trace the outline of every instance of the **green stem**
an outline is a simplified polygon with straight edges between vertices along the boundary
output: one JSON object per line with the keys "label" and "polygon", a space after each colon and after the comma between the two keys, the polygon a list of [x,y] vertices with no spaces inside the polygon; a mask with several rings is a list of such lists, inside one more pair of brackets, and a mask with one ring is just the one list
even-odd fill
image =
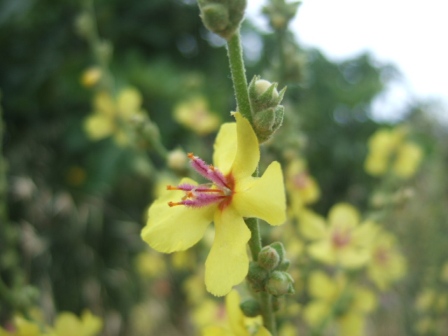
{"label": "green stem", "polygon": [[246,79],[244,63],[239,30],[237,30],[233,36],[227,41],[227,47],[231,73],[232,77],[237,104],[237,108],[240,113],[252,123],[252,115],[249,97],[247,79]]}
{"label": "green stem", "polygon": [[276,336],[277,334],[275,317],[272,306],[272,295],[266,292],[262,292],[260,293],[261,303],[261,307],[263,322],[264,326],[269,330],[272,336]]}
{"label": "green stem", "polygon": [[248,218],[244,221],[251,232],[251,237],[248,244],[251,251],[253,261],[257,261],[258,259],[258,255],[262,247],[261,237],[259,228],[258,219],[256,218]]}

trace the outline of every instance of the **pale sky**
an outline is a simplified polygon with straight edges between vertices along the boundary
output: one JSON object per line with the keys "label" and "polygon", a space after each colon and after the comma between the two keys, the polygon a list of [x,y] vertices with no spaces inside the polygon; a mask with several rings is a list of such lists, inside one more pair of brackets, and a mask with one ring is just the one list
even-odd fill
{"label": "pale sky", "polygon": [[[291,27],[303,45],[320,49],[332,60],[342,60],[356,55],[364,51],[370,51],[378,61],[394,64],[403,74],[406,83],[392,88],[387,103],[381,102],[385,114],[390,116],[394,109],[398,109],[412,96],[427,99],[436,98],[448,102],[448,2],[441,0],[427,0],[423,2],[414,0],[304,0]],[[249,0],[248,16],[254,18],[266,0]],[[262,25],[267,26],[264,18],[257,17],[256,21]],[[439,112],[448,117],[448,109]]]}

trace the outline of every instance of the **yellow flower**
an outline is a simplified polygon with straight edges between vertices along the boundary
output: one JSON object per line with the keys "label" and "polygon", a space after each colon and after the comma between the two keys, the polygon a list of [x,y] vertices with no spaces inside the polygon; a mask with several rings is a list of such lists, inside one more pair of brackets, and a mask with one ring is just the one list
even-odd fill
{"label": "yellow flower", "polygon": [[104,91],[98,92],[94,98],[94,104],[93,102],[94,112],[84,120],[84,128],[88,136],[93,140],[99,140],[113,135],[116,144],[123,146],[129,144],[129,135],[127,129],[131,121],[136,118],[140,118],[145,114],[141,109],[142,96],[135,88],[126,88],[119,93],[116,99],[108,93]]}
{"label": "yellow flower", "polygon": [[[373,237],[372,236],[375,230],[374,226],[369,224],[359,225],[359,214],[356,208],[348,204],[340,203],[331,208],[329,214],[329,226],[325,228],[321,228],[315,227],[313,233],[318,241],[311,244],[308,249],[309,254],[317,260],[330,265],[337,265],[342,267],[351,269],[358,268],[366,264],[369,259],[369,245]],[[314,225],[322,225],[317,220]]]}
{"label": "yellow flower", "polygon": [[310,275],[309,282],[309,291],[310,295],[313,299],[304,309],[304,319],[313,327],[317,327],[324,323],[331,322],[335,322],[340,332],[339,335],[348,335],[352,336],[361,335],[364,328],[365,315],[373,311],[376,306],[376,298],[372,292],[362,287],[350,285],[344,275],[340,274],[335,278],[331,278],[321,271],[315,271]]}
{"label": "yellow flower", "polygon": [[290,200],[292,210],[294,214],[298,215],[303,210],[304,206],[314,203],[320,198],[320,189],[315,179],[308,174],[304,160],[300,159],[295,159],[286,167],[286,186]]}
{"label": "yellow flower", "polygon": [[395,239],[393,235],[384,231],[380,231],[375,237],[371,251],[371,260],[368,265],[367,272],[369,277],[381,291],[387,290],[391,283],[403,277],[406,271],[406,262],[403,256],[397,251]]}
{"label": "yellow flower", "polygon": [[94,316],[90,311],[84,311],[81,316],[81,318],[79,318],[71,312],[65,312],[59,313],[56,319],[54,326],[54,331],[55,335],[60,336],[91,336],[98,335],[102,328],[103,324],[102,320],[98,317]]}
{"label": "yellow flower", "polygon": [[167,267],[166,268],[166,263],[163,257],[159,254],[155,253],[152,251],[145,251],[140,253],[136,256],[135,263],[136,268],[139,274],[148,279],[156,278],[160,278],[165,276]]}
{"label": "yellow flower", "polygon": [[227,323],[222,326],[209,326],[203,329],[201,336],[252,336],[250,335],[259,336],[271,336],[270,332],[265,328],[262,325],[261,317],[249,318],[244,315],[239,306],[240,302],[240,296],[236,290],[232,290],[226,297],[226,301]]}
{"label": "yellow flower", "polygon": [[248,120],[242,117],[239,113],[235,113],[236,123],[223,124],[215,142],[214,162],[217,168],[190,154],[191,163],[194,169],[210,181],[211,183],[199,185],[191,179],[183,179],[178,187],[167,187],[173,192],[163,195],[152,204],[149,210],[147,224],[143,229],[141,235],[144,241],[158,251],[168,253],[185,250],[197,243],[204,234],[210,222],[214,220],[215,232],[214,241],[206,262],[205,279],[207,290],[211,293],[218,296],[226,295],[233,286],[243,281],[248,271],[248,260],[246,245],[251,235],[244,221],[243,217],[258,217],[273,225],[282,224],[286,219],[286,207],[282,172],[279,162],[272,162],[261,178],[252,178],[252,173],[256,170],[260,156],[258,140]]}
{"label": "yellow flower", "polygon": [[375,132],[371,137],[368,144],[369,152],[364,165],[366,172],[373,176],[380,176],[385,174],[390,170],[397,176],[404,179],[409,178],[414,175],[420,163],[423,156],[422,149],[416,144],[406,141],[405,138],[409,130],[405,127],[397,127],[391,130],[382,128]]}
{"label": "yellow flower", "polygon": [[174,117],[177,122],[186,127],[192,130],[199,135],[206,135],[214,131],[218,128],[220,122],[219,117],[209,111],[207,103],[203,97],[198,96],[190,99],[190,100],[177,104],[174,109]]}
{"label": "yellow flower", "polygon": [[97,67],[90,67],[84,71],[81,77],[81,84],[85,87],[91,87],[97,84],[101,78],[102,74],[101,69]]}
{"label": "yellow flower", "polygon": [[393,170],[397,176],[405,179],[413,176],[417,170],[420,163],[422,159],[423,155],[422,149],[417,145],[413,143],[408,142],[399,147],[397,154],[397,157],[393,166]]}

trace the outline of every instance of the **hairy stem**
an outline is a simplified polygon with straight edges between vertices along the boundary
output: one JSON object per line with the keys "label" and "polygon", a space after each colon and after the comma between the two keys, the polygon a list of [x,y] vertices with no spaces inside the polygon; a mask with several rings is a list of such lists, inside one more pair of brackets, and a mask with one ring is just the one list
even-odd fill
{"label": "hairy stem", "polygon": [[240,113],[247,119],[252,123],[252,115],[249,97],[247,79],[246,79],[244,63],[239,31],[239,29],[227,42],[227,48],[230,67],[234,88],[237,104],[237,108]]}

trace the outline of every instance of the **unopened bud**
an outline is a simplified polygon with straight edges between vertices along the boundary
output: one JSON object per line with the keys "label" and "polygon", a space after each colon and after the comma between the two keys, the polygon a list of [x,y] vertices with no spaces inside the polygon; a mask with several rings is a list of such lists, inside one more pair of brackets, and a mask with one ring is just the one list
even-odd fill
{"label": "unopened bud", "polygon": [[280,262],[282,262],[286,254],[286,251],[282,243],[280,242],[273,242],[275,243],[271,243],[269,246],[276,250],[280,258]]}
{"label": "unopened bud", "polygon": [[289,268],[291,263],[289,259],[284,259],[279,265],[277,268],[277,270],[282,271],[287,271]]}
{"label": "unopened bud", "polygon": [[240,304],[240,308],[246,317],[255,317],[261,314],[261,309],[260,305],[257,300],[251,299],[247,299],[249,300],[246,300]]}
{"label": "unopened bud", "polygon": [[280,261],[280,257],[278,253],[275,249],[270,246],[266,246],[261,249],[261,250],[258,256],[258,264],[265,269],[269,271],[275,269],[278,265]]}
{"label": "unopened bud", "polygon": [[293,288],[294,281],[288,273],[280,271],[274,271],[270,276],[268,281],[266,287],[267,292],[274,296],[281,296],[287,294],[294,294],[294,286]]}
{"label": "unopened bud", "polygon": [[229,40],[238,29],[243,19],[246,6],[246,0],[199,0],[198,2],[201,13],[201,17],[205,26],[211,31],[225,39]]}
{"label": "unopened bud", "polygon": [[257,292],[263,290],[264,286],[264,284],[269,274],[269,272],[265,269],[255,262],[251,262],[249,265],[249,269],[247,277],[247,279],[253,290]]}
{"label": "unopened bud", "polygon": [[93,86],[97,84],[99,81],[101,77],[102,73],[100,68],[96,67],[91,67],[84,71],[81,78],[81,83],[83,86],[88,88]]}
{"label": "unopened bud", "polygon": [[187,154],[181,149],[177,149],[170,151],[167,156],[167,166],[172,169],[175,170],[180,171],[184,169],[186,167],[188,160]]}
{"label": "unopened bud", "polygon": [[282,89],[279,93],[277,90],[277,83],[270,83],[269,81],[261,79],[259,76],[255,76],[250,83],[248,87],[250,103],[253,116],[253,127],[260,143],[267,141],[281,125],[283,121],[284,111],[284,107],[280,103],[283,98],[286,88]]}

